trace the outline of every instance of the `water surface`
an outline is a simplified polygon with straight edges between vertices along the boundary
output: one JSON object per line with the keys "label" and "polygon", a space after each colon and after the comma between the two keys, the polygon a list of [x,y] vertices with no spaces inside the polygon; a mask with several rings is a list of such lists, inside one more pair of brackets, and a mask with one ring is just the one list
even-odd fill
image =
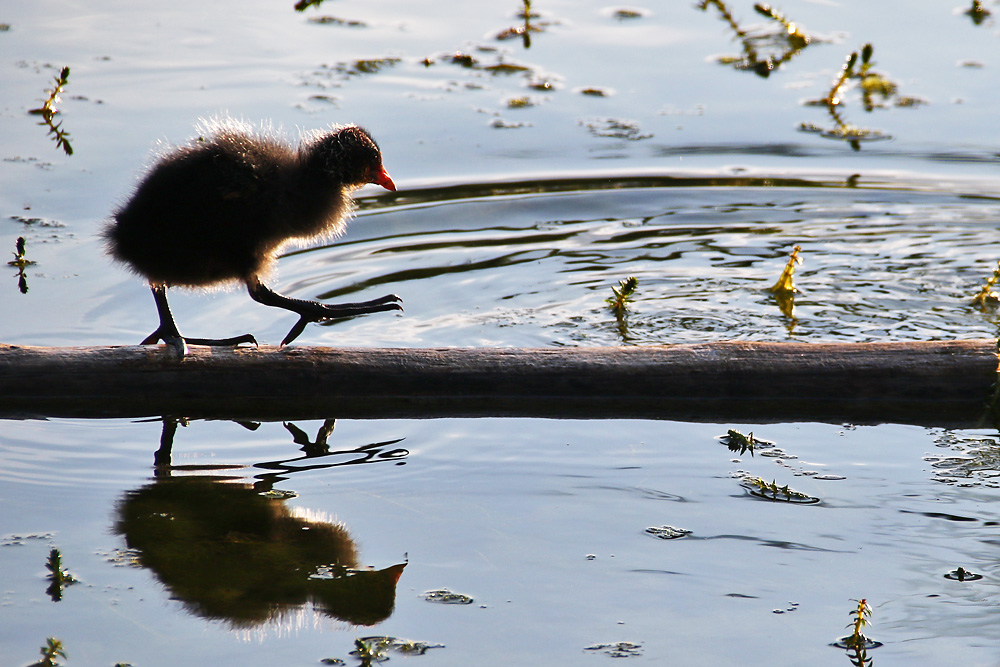
{"label": "water surface", "polygon": [[[996,337],[997,314],[969,303],[996,266],[1000,149],[995,134],[998,11],[977,24],[958,3],[791,2],[779,9],[813,38],[801,51],[785,52],[778,25],[745,2],[726,6],[749,41],[739,39],[717,4],[649,3],[630,13],[603,2],[533,1],[530,40],[498,36],[524,24],[520,3],[331,2],[296,13],[293,1],[236,3],[18,3],[5,9],[0,32],[0,251],[27,239],[26,294],[12,266],[0,291],[0,342],[30,345],[136,344],[156,326],[149,290],[104,257],[97,232],[161,143],[183,143],[199,118],[223,115],[270,123],[286,136],[336,123],[364,123],[378,139],[399,192],[361,191],[359,215],[341,240],[287,253],[270,284],[291,296],[336,301],[400,293],[407,311],[307,327],[300,344],[419,347],[644,345],[725,340],[865,342]],[[995,665],[997,431],[817,424],[697,424],[628,420],[453,419],[314,422],[196,422],[176,427],[168,469],[161,421],[8,421],[0,424],[0,651],[13,665],[28,665],[48,636],[64,641],[69,665],[306,664],[349,655],[358,636],[385,635],[443,646],[404,659],[429,665],[606,663],[618,642],[633,642],[627,660],[659,664],[851,664],[847,654],[828,645],[843,636],[856,599],[869,600],[879,663]],[[235,290],[202,294],[176,290],[171,301],[182,331],[194,337],[254,334],[264,343],[280,341],[292,321]],[[847,57],[872,43],[874,70],[897,87],[869,111],[853,79],[836,114],[806,102],[826,96]],[[32,114],[64,65],[72,71],[56,117],[74,152],[68,156]],[[784,312],[768,291],[796,245],[802,248],[794,310]],[[810,505],[760,500],[745,485],[753,476],[820,499]],[[630,275],[640,282],[630,314],[620,321],[605,306],[611,287]],[[53,600],[44,565],[53,547],[78,581]],[[738,456],[718,440],[731,427],[776,443]],[[344,538],[325,563],[307,557],[308,531]],[[423,594],[443,588],[473,598],[468,605],[432,604]],[[802,128],[867,132],[857,145]],[[215,549],[214,566],[235,554],[249,565],[214,570],[198,560]],[[765,75],[744,67],[751,46],[760,62],[783,60]],[[354,583],[382,607],[345,604]],[[645,531],[667,525],[691,533],[663,541]],[[144,507],[145,524],[123,521],[126,507]],[[960,567],[983,578],[964,582],[944,577]]]}

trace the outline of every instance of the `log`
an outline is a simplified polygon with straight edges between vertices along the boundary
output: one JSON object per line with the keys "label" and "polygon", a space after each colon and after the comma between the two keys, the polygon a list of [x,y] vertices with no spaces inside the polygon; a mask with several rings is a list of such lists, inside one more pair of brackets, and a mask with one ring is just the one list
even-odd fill
{"label": "log", "polygon": [[992,404],[998,364],[996,340],[862,344],[730,342],[657,346],[523,349],[258,347],[220,348],[193,346],[183,359],[165,345],[50,348],[0,344],[0,418],[84,417],[89,418],[129,418],[155,416],[262,421],[343,418],[534,417],[569,418],[633,418],[726,423],[812,421],[832,423],[896,423],[964,427],[992,424]]}

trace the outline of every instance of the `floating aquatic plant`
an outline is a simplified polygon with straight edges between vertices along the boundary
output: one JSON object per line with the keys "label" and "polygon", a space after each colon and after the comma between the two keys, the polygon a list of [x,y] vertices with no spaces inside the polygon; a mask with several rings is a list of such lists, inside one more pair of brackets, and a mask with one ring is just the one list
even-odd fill
{"label": "floating aquatic plant", "polygon": [[971,572],[960,566],[956,568],[956,569],[945,574],[944,578],[961,582],[972,581],[977,581],[983,579],[983,575],[977,573]]}
{"label": "floating aquatic plant", "polygon": [[773,447],[773,442],[756,438],[751,431],[747,436],[734,429],[729,429],[726,435],[720,438],[723,443],[726,444],[730,451],[737,452],[741,455],[749,451],[753,457],[756,448]]}
{"label": "floating aquatic plant", "polygon": [[401,639],[389,636],[370,636],[355,639],[355,650],[350,653],[362,660],[362,665],[369,665],[373,662],[381,662],[389,659],[386,654],[389,650],[406,655],[422,655],[432,648],[444,648],[445,645]]}
{"label": "floating aquatic plant", "polygon": [[55,603],[62,599],[63,591],[65,587],[76,583],[77,579],[62,566],[62,560],[60,551],[56,548],[51,548],[46,564],[46,569],[50,572],[47,576],[50,584],[46,592]]}
{"label": "floating aquatic plant", "polygon": [[781,24],[785,30],[785,34],[790,45],[795,48],[801,49],[810,44],[812,40],[811,37],[804,33],[799,26],[794,23],[789,21],[785,16],[767,4],[757,3],[753,7],[758,13]]}
{"label": "floating aquatic plant", "polygon": [[629,304],[632,300],[633,295],[637,289],[638,281],[637,277],[629,277],[620,281],[618,287],[612,287],[613,296],[605,300],[616,317],[621,318],[627,313]]}
{"label": "floating aquatic plant", "polygon": [[833,128],[826,128],[810,123],[800,123],[800,131],[816,133],[823,137],[845,141],[855,150],[860,150],[861,142],[890,139],[891,135],[876,130],[859,127],[848,123],[843,117],[840,111],[845,99],[844,90],[850,80],[856,80],[860,89],[863,106],[866,112],[871,112],[876,108],[885,107],[891,99],[898,107],[916,107],[924,102],[918,98],[898,96],[898,85],[884,75],[873,70],[873,45],[869,43],[864,45],[859,54],[855,51],[848,55],[838,75],[825,97],[807,102],[810,106],[824,106],[834,122]]}
{"label": "floating aquatic plant", "polygon": [[44,117],[51,116],[58,112],[56,105],[60,100],[59,96],[63,91],[68,82],[70,71],[70,67],[63,67],[59,75],[55,79],[55,87],[50,91],[48,97],[39,108],[29,110],[29,114],[41,115]]}
{"label": "floating aquatic plant", "polygon": [[743,479],[742,486],[754,496],[766,500],[786,502],[797,504],[814,504],[820,502],[820,499],[792,489],[788,485],[778,486],[775,480],[769,483],[759,477],[750,476]]}
{"label": "floating aquatic plant", "polygon": [[318,8],[325,0],[300,0],[293,6],[296,11],[302,12],[310,7],[314,7]]}
{"label": "floating aquatic plant", "polygon": [[742,43],[743,53],[738,56],[723,56],[717,60],[722,64],[730,65],[739,70],[751,71],[764,78],[797,55],[814,40],[797,25],[769,5],[758,3],[753,7],[757,13],[781,25],[780,31],[769,31],[752,33],[742,27],[722,0],[701,0],[696,7],[704,11],[711,5],[719,11],[721,17]]}
{"label": "floating aquatic plant", "polygon": [[55,658],[68,658],[61,641],[52,637],[46,638],[46,644],[40,648],[42,659],[30,667],[54,667],[59,664]]}
{"label": "floating aquatic plant", "polygon": [[847,626],[853,630],[852,634],[842,638],[830,645],[849,651],[851,662],[858,667],[865,667],[871,664],[871,660],[867,655],[867,650],[880,647],[883,643],[867,638],[863,633],[864,628],[871,625],[871,619],[872,610],[866,599],[855,600],[858,604],[850,613],[852,620]]}
{"label": "floating aquatic plant", "polygon": [[60,100],[59,96],[63,91],[68,82],[70,71],[70,67],[63,67],[59,74],[55,79],[55,86],[49,93],[48,97],[39,108],[29,110],[30,114],[38,115],[42,117],[41,125],[46,125],[49,129],[48,134],[54,135],[54,139],[58,148],[62,148],[67,155],[72,155],[73,151],[69,141],[69,133],[61,128],[62,123],[54,123],[53,118],[58,112],[56,105]]}
{"label": "floating aquatic plant", "polygon": [[28,291],[27,281],[25,271],[26,266],[35,265],[35,262],[27,259],[25,253],[26,242],[24,237],[18,237],[15,244],[15,248],[14,259],[8,262],[8,265],[18,268],[18,283],[19,291],[25,295]]}
{"label": "floating aquatic plant", "polygon": [[972,300],[972,304],[978,307],[980,310],[985,311],[996,306],[1000,302],[1000,298],[994,290],[993,292],[993,287],[1000,278],[1000,263],[999,263],[993,274],[986,282]]}
{"label": "floating aquatic plant", "polygon": [[972,20],[975,25],[981,25],[991,14],[991,12],[983,6],[980,0],[973,0],[970,8],[964,12]]}
{"label": "floating aquatic plant", "polygon": [[794,284],[793,277],[796,265],[803,263],[799,255],[802,247],[795,245],[783,271],[776,283],[770,289],[771,292],[778,294],[792,294],[798,292]]}
{"label": "floating aquatic plant", "polygon": [[531,7],[531,0],[522,0],[523,6],[522,10],[516,15],[523,20],[523,24],[507,28],[501,31],[496,35],[496,39],[502,41],[517,38],[521,38],[524,48],[527,49],[531,47],[531,33],[543,32],[545,28],[545,24],[532,24],[532,19],[540,18],[538,14],[532,12]]}

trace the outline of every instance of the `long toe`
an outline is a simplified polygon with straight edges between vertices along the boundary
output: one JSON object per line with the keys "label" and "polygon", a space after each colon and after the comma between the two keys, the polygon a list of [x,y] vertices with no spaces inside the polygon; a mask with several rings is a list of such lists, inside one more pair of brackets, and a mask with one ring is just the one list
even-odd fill
{"label": "long toe", "polygon": [[319,322],[353,317],[361,315],[397,310],[402,312],[403,308],[400,302],[384,298],[368,302],[344,304],[325,304],[317,302],[311,302],[316,308],[300,313],[300,318],[281,342],[281,346],[287,345],[300,335],[304,330],[306,325],[311,322]]}
{"label": "long toe", "polygon": [[241,344],[251,344],[257,347],[258,343],[253,334],[245,334],[243,335],[229,338],[219,339],[184,338],[189,344],[222,347],[235,347]]}

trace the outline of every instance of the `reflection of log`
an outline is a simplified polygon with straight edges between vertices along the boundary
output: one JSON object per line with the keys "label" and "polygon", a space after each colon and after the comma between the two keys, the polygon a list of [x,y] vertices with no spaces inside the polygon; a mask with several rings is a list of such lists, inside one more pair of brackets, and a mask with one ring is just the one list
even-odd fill
{"label": "reflection of log", "polygon": [[168,414],[191,417],[246,419],[373,418],[475,416],[526,416],[580,418],[647,418],[722,422],[817,421],[867,423],[890,422],[949,425],[976,425],[984,415],[997,373],[996,341],[974,341],[852,344],[731,342],[647,347],[512,349],[423,349],[272,347],[230,349],[193,346],[183,361],[165,346],[46,348],[0,345],[0,416],[140,416]]}

